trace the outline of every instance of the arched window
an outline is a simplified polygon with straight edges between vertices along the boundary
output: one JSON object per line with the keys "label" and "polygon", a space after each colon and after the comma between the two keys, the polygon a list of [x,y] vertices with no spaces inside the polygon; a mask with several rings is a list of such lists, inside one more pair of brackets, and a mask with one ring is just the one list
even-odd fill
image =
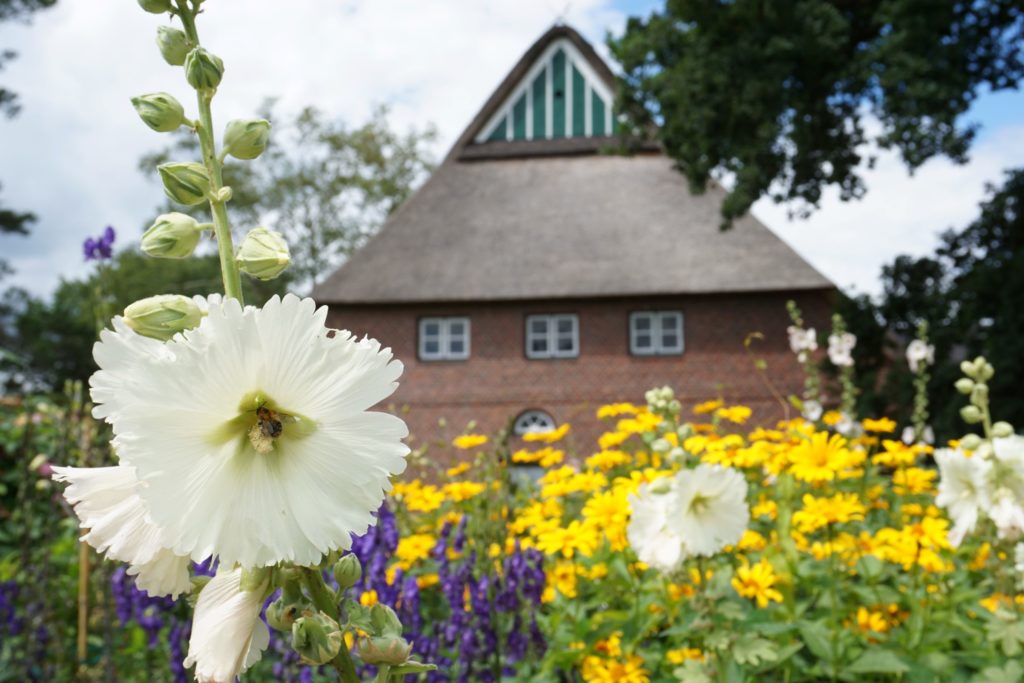
{"label": "arched window", "polygon": [[514,422],[513,431],[516,436],[521,436],[527,433],[540,433],[552,431],[556,428],[555,420],[547,413],[541,410],[527,410],[520,414]]}

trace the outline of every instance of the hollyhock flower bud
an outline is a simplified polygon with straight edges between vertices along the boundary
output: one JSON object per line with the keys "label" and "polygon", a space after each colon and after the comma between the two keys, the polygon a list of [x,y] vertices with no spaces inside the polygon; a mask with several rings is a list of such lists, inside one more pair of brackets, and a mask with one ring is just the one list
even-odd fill
{"label": "hollyhock flower bud", "polygon": [[245,160],[255,159],[265,150],[268,142],[271,124],[267,121],[262,119],[250,119],[248,120],[232,120],[226,125],[224,137],[224,150],[233,157]]}
{"label": "hollyhock flower bud", "polygon": [[1012,436],[1014,434],[1013,427],[1008,423],[1004,421],[998,421],[992,425],[992,435],[997,438],[1004,438]]}
{"label": "hollyhock flower bud", "polygon": [[360,659],[365,663],[373,665],[388,665],[393,666],[400,665],[406,662],[412,652],[412,645],[400,636],[387,636],[383,637],[368,637],[360,639],[358,649]]}
{"label": "hollyhock flower bud", "polygon": [[124,312],[125,323],[140,335],[164,341],[169,339],[179,332],[197,327],[202,319],[203,313],[197,304],[190,298],[180,295],[160,295],[140,300],[128,306]]}
{"label": "hollyhock flower bud", "polygon": [[172,132],[181,126],[185,120],[183,106],[172,95],[162,92],[157,92],[133,97],[131,101],[141,119],[153,130],[159,132]]}
{"label": "hollyhock flower bud", "polygon": [[323,664],[333,659],[338,653],[342,647],[343,635],[337,622],[321,611],[313,615],[303,616],[296,620],[292,626],[292,647],[302,658],[306,663],[317,665]]}
{"label": "hollyhock flower bud", "polygon": [[294,624],[300,613],[299,606],[286,602],[283,598],[279,598],[268,606],[265,613],[267,624],[276,630],[287,632],[291,631]]}
{"label": "hollyhock flower bud", "polygon": [[141,248],[148,256],[163,258],[184,258],[190,256],[198,244],[203,229],[196,220],[189,216],[178,212],[159,215],[153,225],[144,232],[141,241]]}
{"label": "hollyhock flower bud", "polygon": [[969,434],[960,439],[959,443],[961,447],[967,450],[973,451],[977,449],[981,446],[982,442],[981,438],[975,434]]}
{"label": "hollyhock flower bud", "polygon": [[210,190],[210,180],[205,166],[195,162],[171,162],[157,166],[164,186],[165,194],[174,201],[186,205],[195,205],[205,201]]}
{"label": "hollyhock flower bud", "polygon": [[189,42],[184,32],[169,26],[159,26],[157,30],[156,43],[163,58],[170,66],[182,66],[190,49]]}
{"label": "hollyhock flower bud", "polygon": [[982,420],[982,414],[978,407],[971,405],[961,407],[960,414],[962,419],[969,424],[976,424]]}
{"label": "hollyhock flower bud", "polygon": [[290,263],[290,255],[287,243],[281,234],[263,227],[257,227],[248,233],[241,244],[236,259],[241,270],[252,277],[263,280],[269,280],[278,277]]}
{"label": "hollyhock flower bud", "polygon": [[146,12],[157,14],[169,13],[171,10],[171,4],[170,0],[138,0],[139,6]]}
{"label": "hollyhock flower bud", "polygon": [[958,392],[964,395],[969,395],[972,391],[974,387],[974,381],[966,377],[964,377],[956,381],[954,386]]}
{"label": "hollyhock flower bud", "polygon": [[354,554],[350,553],[340,558],[333,568],[333,575],[341,591],[347,590],[356,584],[360,579],[362,575],[362,569],[358,559]]}
{"label": "hollyhock flower bud", "polygon": [[188,83],[197,90],[211,90],[217,88],[221,81],[224,69],[223,60],[201,47],[197,47],[187,54],[185,59],[184,66]]}

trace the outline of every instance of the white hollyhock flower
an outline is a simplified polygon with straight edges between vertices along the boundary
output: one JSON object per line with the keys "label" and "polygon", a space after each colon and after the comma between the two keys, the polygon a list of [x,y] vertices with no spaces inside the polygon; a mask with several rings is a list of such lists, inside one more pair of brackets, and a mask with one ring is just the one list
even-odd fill
{"label": "white hollyhock flower", "polygon": [[198,561],[215,555],[223,565],[264,566],[286,561],[312,566],[331,550],[349,547],[352,534],[365,532],[390,485],[389,477],[404,470],[408,448],[400,440],[408,434],[404,422],[392,415],[367,410],[393,393],[403,365],[376,341],[325,328],[326,308],[317,309],[312,300],[289,296],[272,298],[263,308],[241,307],[235,299],[209,298],[207,315],[197,328],[177,335],[158,350],[123,339],[129,332],[115,319],[115,330],[105,332],[93,352],[101,369],[91,379],[96,414],[111,423],[120,462],[134,467],[143,485],[139,490],[154,522],[164,530],[169,547]]}
{"label": "white hollyhock flower", "polygon": [[1024,573],[1024,542],[1019,542],[1015,545],[1014,552],[1015,570],[1019,573]]}
{"label": "white hollyhock flower", "polygon": [[739,542],[749,522],[749,510],[746,500],[748,486],[745,478],[736,470],[718,465],[700,464],[695,469],[683,469],[676,476],[668,508],[668,528],[682,539],[688,552],[693,555],[709,556],[718,552],[724,547]]}
{"label": "white hollyhock flower", "polygon": [[909,368],[913,373],[917,373],[922,364],[931,366],[934,362],[934,354],[935,350],[934,346],[927,343],[920,339],[914,339],[908,346],[906,352],[906,356]]}
{"label": "white hollyhock flower", "polygon": [[942,449],[935,452],[935,459],[940,471],[940,480],[935,501],[937,505],[947,510],[954,524],[949,534],[951,546],[958,547],[967,533],[973,531],[978,519],[979,512],[987,512],[991,506],[991,499],[987,480],[992,467],[991,463],[977,456],[969,457],[959,450]]}
{"label": "white hollyhock flower", "polygon": [[241,587],[242,568],[230,570],[221,570],[201,591],[195,607],[188,654],[183,664],[187,668],[195,665],[195,677],[199,683],[233,683],[238,675],[260,660],[263,650],[269,645],[269,630],[259,615],[267,592],[264,588],[244,592]]}
{"label": "white hollyhock flower", "polygon": [[177,555],[163,546],[161,529],[152,522],[138,493],[139,485],[133,468],[124,466],[91,468],[53,467],[55,481],[70,483],[63,495],[73,506],[83,528],[89,530],[81,539],[109,558],[129,563],[128,575],[136,575],[136,586],[153,596],[176,595],[190,591],[189,557]]}
{"label": "white hollyhock flower", "polygon": [[800,361],[804,363],[809,353],[814,351],[818,348],[815,330],[811,328],[805,330],[795,326],[788,326],[787,331],[790,347],[793,353],[797,354]]}
{"label": "white hollyhock flower", "polygon": [[1015,539],[1024,531],[1024,511],[1013,492],[1009,488],[1001,487],[992,496],[993,502],[988,512],[989,516],[996,525],[999,538],[1004,539],[1008,538]]}
{"label": "white hollyhock flower", "polygon": [[838,367],[849,367],[853,365],[852,351],[856,344],[856,336],[847,332],[840,335],[830,335],[828,339],[828,355],[831,362]]}
{"label": "white hollyhock flower", "polygon": [[823,416],[823,407],[820,402],[813,400],[803,401],[802,416],[807,420],[811,422],[816,422]]}
{"label": "white hollyhock flower", "polygon": [[668,520],[669,506],[672,496],[670,491],[659,491],[665,485],[657,481],[658,486],[651,490],[651,484],[642,484],[635,494],[630,494],[629,499],[631,510],[630,522],[627,528],[627,537],[631,546],[641,561],[666,572],[675,569],[686,556],[682,539],[669,527]]}

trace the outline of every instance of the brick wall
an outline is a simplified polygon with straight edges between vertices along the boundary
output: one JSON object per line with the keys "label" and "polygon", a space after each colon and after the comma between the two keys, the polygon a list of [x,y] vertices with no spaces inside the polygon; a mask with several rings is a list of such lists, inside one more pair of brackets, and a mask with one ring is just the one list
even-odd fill
{"label": "brick wall", "polygon": [[[468,422],[476,420],[476,431],[492,434],[525,409],[543,409],[560,422],[571,422],[576,447],[589,450],[602,429],[593,412],[603,403],[622,401],[642,402],[646,389],[667,384],[673,387],[687,410],[696,402],[721,396],[727,401],[749,405],[762,420],[781,416],[781,410],[755,371],[743,343],[750,332],[761,332],[765,338],[753,345],[757,355],[767,361],[768,374],[783,395],[800,392],[803,374],[788,348],[786,301],[793,297],[804,310],[806,319],[820,330],[826,329],[830,305],[828,291],[583,300],[332,307],[328,325],[377,338],[407,365],[400,387],[389,404],[407,419],[414,443],[443,439],[460,433]],[[629,354],[628,314],[638,310],[682,310],[684,317],[685,353],[676,356],[638,357]],[[580,354],[574,359],[532,360],[525,357],[525,316],[534,313],[574,313],[579,316]],[[465,361],[420,361],[417,357],[417,322],[423,316],[468,316],[471,321],[471,357]],[[439,428],[440,419],[448,426]]]}

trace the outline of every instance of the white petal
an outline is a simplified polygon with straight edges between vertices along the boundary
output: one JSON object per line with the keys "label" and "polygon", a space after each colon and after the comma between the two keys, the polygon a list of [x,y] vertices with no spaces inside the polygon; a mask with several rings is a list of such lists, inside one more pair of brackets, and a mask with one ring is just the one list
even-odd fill
{"label": "white petal", "polygon": [[201,590],[195,609],[188,655],[184,661],[185,668],[195,665],[195,677],[201,683],[234,683],[236,677],[259,659],[269,642],[269,632],[259,615],[264,599],[264,591],[241,591],[242,568],[221,571]]}

